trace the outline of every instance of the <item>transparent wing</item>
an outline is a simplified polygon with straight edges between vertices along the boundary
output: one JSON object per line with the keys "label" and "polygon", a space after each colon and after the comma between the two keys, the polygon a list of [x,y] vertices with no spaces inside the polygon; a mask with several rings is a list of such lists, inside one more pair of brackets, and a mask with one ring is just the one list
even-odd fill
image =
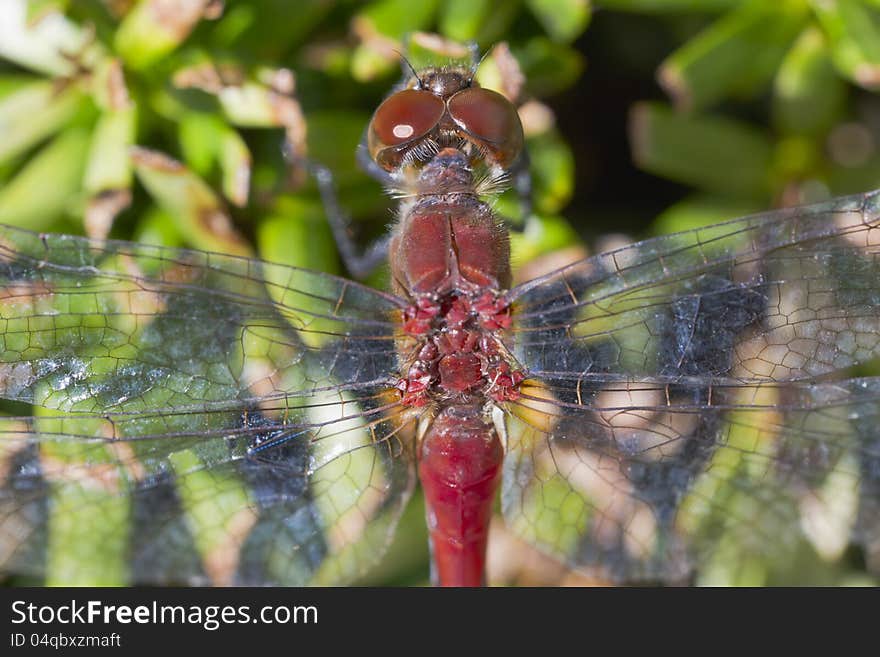
{"label": "transparent wing", "polygon": [[394,363],[394,314],[402,305],[396,298],[337,277],[244,258],[196,251],[175,250],[123,242],[104,242],[63,235],[41,235],[2,226],[0,234],[0,391],[4,398],[62,410],[95,411],[162,407],[172,409],[235,399],[262,399],[276,394],[307,393],[344,382],[354,386],[386,381]]}
{"label": "transparent wing", "polygon": [[501,504],[509,525],[521,535],[576,567],[593,568],[614,580],[688,582],[695,573],[703,583],[766,583],[764,569],[771,569],[778,582],[796,583],[784,577],[815,574],[814,584],[824,583],[818,563],[839,560],[852,541],[863,546],[869,567],[880,567],[880,378],[821,384],[796,383],[787,386],[731,383],[708,387],[702,381],[597,383],[595,388],[585,380],[583,403],[560,401],[560,391],[538,386],[526,389],[522,398],[508,406],[508,446]]}
{"label": "transparent wing", "polygon": [[880,197],[874,193],[807,207],[754,216],[700,230],[651,240],[580,262],[511,291],[519,321],[510,337],[511,349],[532,378],[521,399],[507,404],[509,453],[502,501],[509,523],[527,537],[577,566],[602,566],[614,579],[685,581],[696,569],[706,581],[732,581],[721,574],[779,565],[784,569],[805,553],[821,561],[837,559],[853,541],[861,545],[868,565],[876,569],[880,552],[880,383],[874,378],[846,379],[854,373],[871,374],[880,354]]}
{"label": "transparent wing", "polygon": [[598,373],[607,372],[637,376],[660,374],[729,375],[744,379],[787,380],[821,375],[872,360],[880,354],[880,266],[880,192],[843,198],[826,203],[753,216],[697,230],[653,239],[583,260],[510,291],[518,324],[512,338],[518,356],[533,374],[552,378],[554,372]]}
{"label": "transparent wing", "polygon": [[6,572],[44,576],[52,583],[336,583],[352,580],[380,556],[413,485],[410,441],[413,418],[387,391],[395,367],[394,320],[400,304],[392,297],[332,276],[242,258],[64,236],[45,236],[3,227],[0,238],[0,394],[7,399],[36,405],[34,416],[0,418],[0,568]]}

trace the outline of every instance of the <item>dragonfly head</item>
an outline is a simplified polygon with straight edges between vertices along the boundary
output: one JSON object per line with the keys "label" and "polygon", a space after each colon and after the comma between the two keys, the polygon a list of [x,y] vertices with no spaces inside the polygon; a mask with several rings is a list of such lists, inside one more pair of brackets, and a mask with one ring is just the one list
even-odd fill
{"label": "dragonfly head", "polygon": [[506,97],[494,91],[480,87],[469,69],[455,67],[428,68],[413,77],[409,87],[394,93],[381,104],[372,117],[368,131],[368,148],[371,156],[384,170],[392,172],[408,165],[422,166],[445,148],[454,147],[466,152],[473,161],[485,161],[491,167],[506,169],[518,158],[523,146],[523,131],[516,108]]}

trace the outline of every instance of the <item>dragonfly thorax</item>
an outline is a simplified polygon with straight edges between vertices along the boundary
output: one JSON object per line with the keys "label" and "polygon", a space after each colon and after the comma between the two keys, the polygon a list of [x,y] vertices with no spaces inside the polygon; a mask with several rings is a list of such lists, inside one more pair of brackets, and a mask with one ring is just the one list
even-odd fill
{"label": "dragonfly thorax", "polygon": [[407,311],[404,331],[416,339],[417,346],[404,354],[403,360],[405,375],[397,384],[406,405],[419,406],[432,402],[445,406],[451,403],[479,406],[489,402],[516,399],[519,385],[525,377],[523,373],[511,364],[511,358],[504,348],[499,333],[510,325],[510,308],[504,299],[490,292],[477,290],[467,293],[456,290],[437,297],[424,296]]}

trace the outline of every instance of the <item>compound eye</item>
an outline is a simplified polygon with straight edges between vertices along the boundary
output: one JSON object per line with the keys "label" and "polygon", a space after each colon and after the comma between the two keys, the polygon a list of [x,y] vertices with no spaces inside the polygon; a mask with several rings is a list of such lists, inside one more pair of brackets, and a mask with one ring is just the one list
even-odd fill
{"label": "compound eye", "polygon": [[479,88],[468,88],[454,95],[448,102],[450,113],[457,124],[472,135],[484,141],[495,143],[501,143],[507,140],[511,133],[521,129],[520,123],[515,107],[502,95],[489,89]]}
{"label": "compound eye", "polygon": [[387,147],[398,146],[420,138],[433,129],[441,118],[445,110],[443,101],[429,92],[411,89],[396,93],[385,100],[375,112],[370,125],[371,150]]}
{"label": "compound eye", "polygon": [[457,125],[493,152],[503,165],[513,160],[522,148],[523,132],[517,111],[513,104],[501,94],[485,88],[473,87],[457,92],[448,102],[449,113]]}

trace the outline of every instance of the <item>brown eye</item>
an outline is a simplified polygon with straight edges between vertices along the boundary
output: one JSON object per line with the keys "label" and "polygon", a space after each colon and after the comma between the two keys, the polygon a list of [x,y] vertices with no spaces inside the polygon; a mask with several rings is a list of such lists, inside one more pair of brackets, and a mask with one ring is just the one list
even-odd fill
{"label": "brown eye", "polygon": [[[370,125],[369,136],[369,147],[372,156],[383,165],[381,151],[405,144],[423,136],[435,127],[445,111],[444,103],[441,99],[426,91],[407,89],[399,92],[386,99],[375,112]],[[386,159],[391,154],[385,153]],[[392,148],[393,153],[399,152]]]}
{"label": "brown eye", "polygon": [[456,124],[489,148],[502,165],[510,163],[522,149],[523,137],[522,127],[516,109],[511,102],[499,93],[487,89],[475,87],[463,90],[453,96],[448,102],[449,112]]}

